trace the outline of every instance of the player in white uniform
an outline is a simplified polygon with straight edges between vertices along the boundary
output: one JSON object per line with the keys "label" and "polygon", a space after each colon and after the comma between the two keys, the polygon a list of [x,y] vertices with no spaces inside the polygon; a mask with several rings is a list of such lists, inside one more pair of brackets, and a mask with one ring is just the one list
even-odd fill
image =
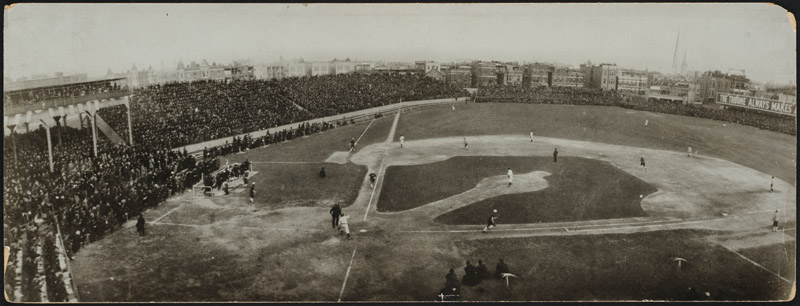
{"label": "player in white uniform", "polygon": [[507,172],[508,180],[508,186],[510,187],[512,185],[513,179],[513,172],[509,167]]}
{"label": "player in white uniform", "polygon": [[533,142],[533,133],[531,130],[530,135],[530,142]]}
{"label": "player in white uniform", "polygon": [[399,139],[400,141],[400,147],[403,148],[404,141],[404,137],[402,134]]}
{"label": "player in white uniform", "polygon": [[346,237],[347,240],[351,239],[350,236],[350,232],[349,227],[348,220],[350,216],[342,212],[339,219],[339,226],[347,236]]}
{"label": "player in white uniform", "polygon": [[692,151],[691,147],[689,145],[688,150],[688,156],[691,157]]}

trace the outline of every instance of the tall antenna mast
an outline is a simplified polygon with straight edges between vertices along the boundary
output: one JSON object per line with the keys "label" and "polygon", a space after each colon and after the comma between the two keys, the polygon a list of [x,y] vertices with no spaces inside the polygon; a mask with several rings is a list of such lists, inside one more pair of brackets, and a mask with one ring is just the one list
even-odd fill
{"label": "tall antenna mast", "polygon": [[673,58],[673,62],[674,74],[677,74],[677,54],[679,43],[680,34],[680,30],[679,30],[676,41],[676,44]]}

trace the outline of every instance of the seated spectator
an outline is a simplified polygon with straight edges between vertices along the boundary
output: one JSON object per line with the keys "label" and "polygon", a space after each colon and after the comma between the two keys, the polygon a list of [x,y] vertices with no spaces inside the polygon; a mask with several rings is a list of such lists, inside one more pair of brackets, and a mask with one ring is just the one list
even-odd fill
{"label": "seated spectator", "polygon": [[508,266],[506,264],[503,259],[499,259],[499,261],[496,265],[494,276],[498,279],[501,279],[503,273],[510,273]]}
{"label": "seated spectator", "polygon": [[485,280],[490,278],[490,271],[489,273],[487,266],[483,263],[482,259],[478,261],[477,271],[477,275],[480,280]]}

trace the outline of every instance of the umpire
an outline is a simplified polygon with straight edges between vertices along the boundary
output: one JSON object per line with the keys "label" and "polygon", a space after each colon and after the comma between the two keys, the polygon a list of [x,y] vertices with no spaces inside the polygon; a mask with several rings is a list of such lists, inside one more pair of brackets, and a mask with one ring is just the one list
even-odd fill
{"label": "umpire", "polygon": [[339,218],[341,214],[341,208],[338,202],[330,209],[329,213],[332,215],[332,228],[336,228],[337,227],[339,222]]}

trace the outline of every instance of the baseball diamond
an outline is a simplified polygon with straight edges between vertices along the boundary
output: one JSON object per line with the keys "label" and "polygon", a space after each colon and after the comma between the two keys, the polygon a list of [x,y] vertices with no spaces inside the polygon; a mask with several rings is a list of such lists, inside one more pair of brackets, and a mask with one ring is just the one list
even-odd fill
{"label": "baseball diamond", "polygon": [[10,3],[4,9],[3,188],[4,294],[10,303],[230,303],[561,302],[792,301],[796,295],[797,153],[796,14],[778,3],[376,3],[164,3]]}

